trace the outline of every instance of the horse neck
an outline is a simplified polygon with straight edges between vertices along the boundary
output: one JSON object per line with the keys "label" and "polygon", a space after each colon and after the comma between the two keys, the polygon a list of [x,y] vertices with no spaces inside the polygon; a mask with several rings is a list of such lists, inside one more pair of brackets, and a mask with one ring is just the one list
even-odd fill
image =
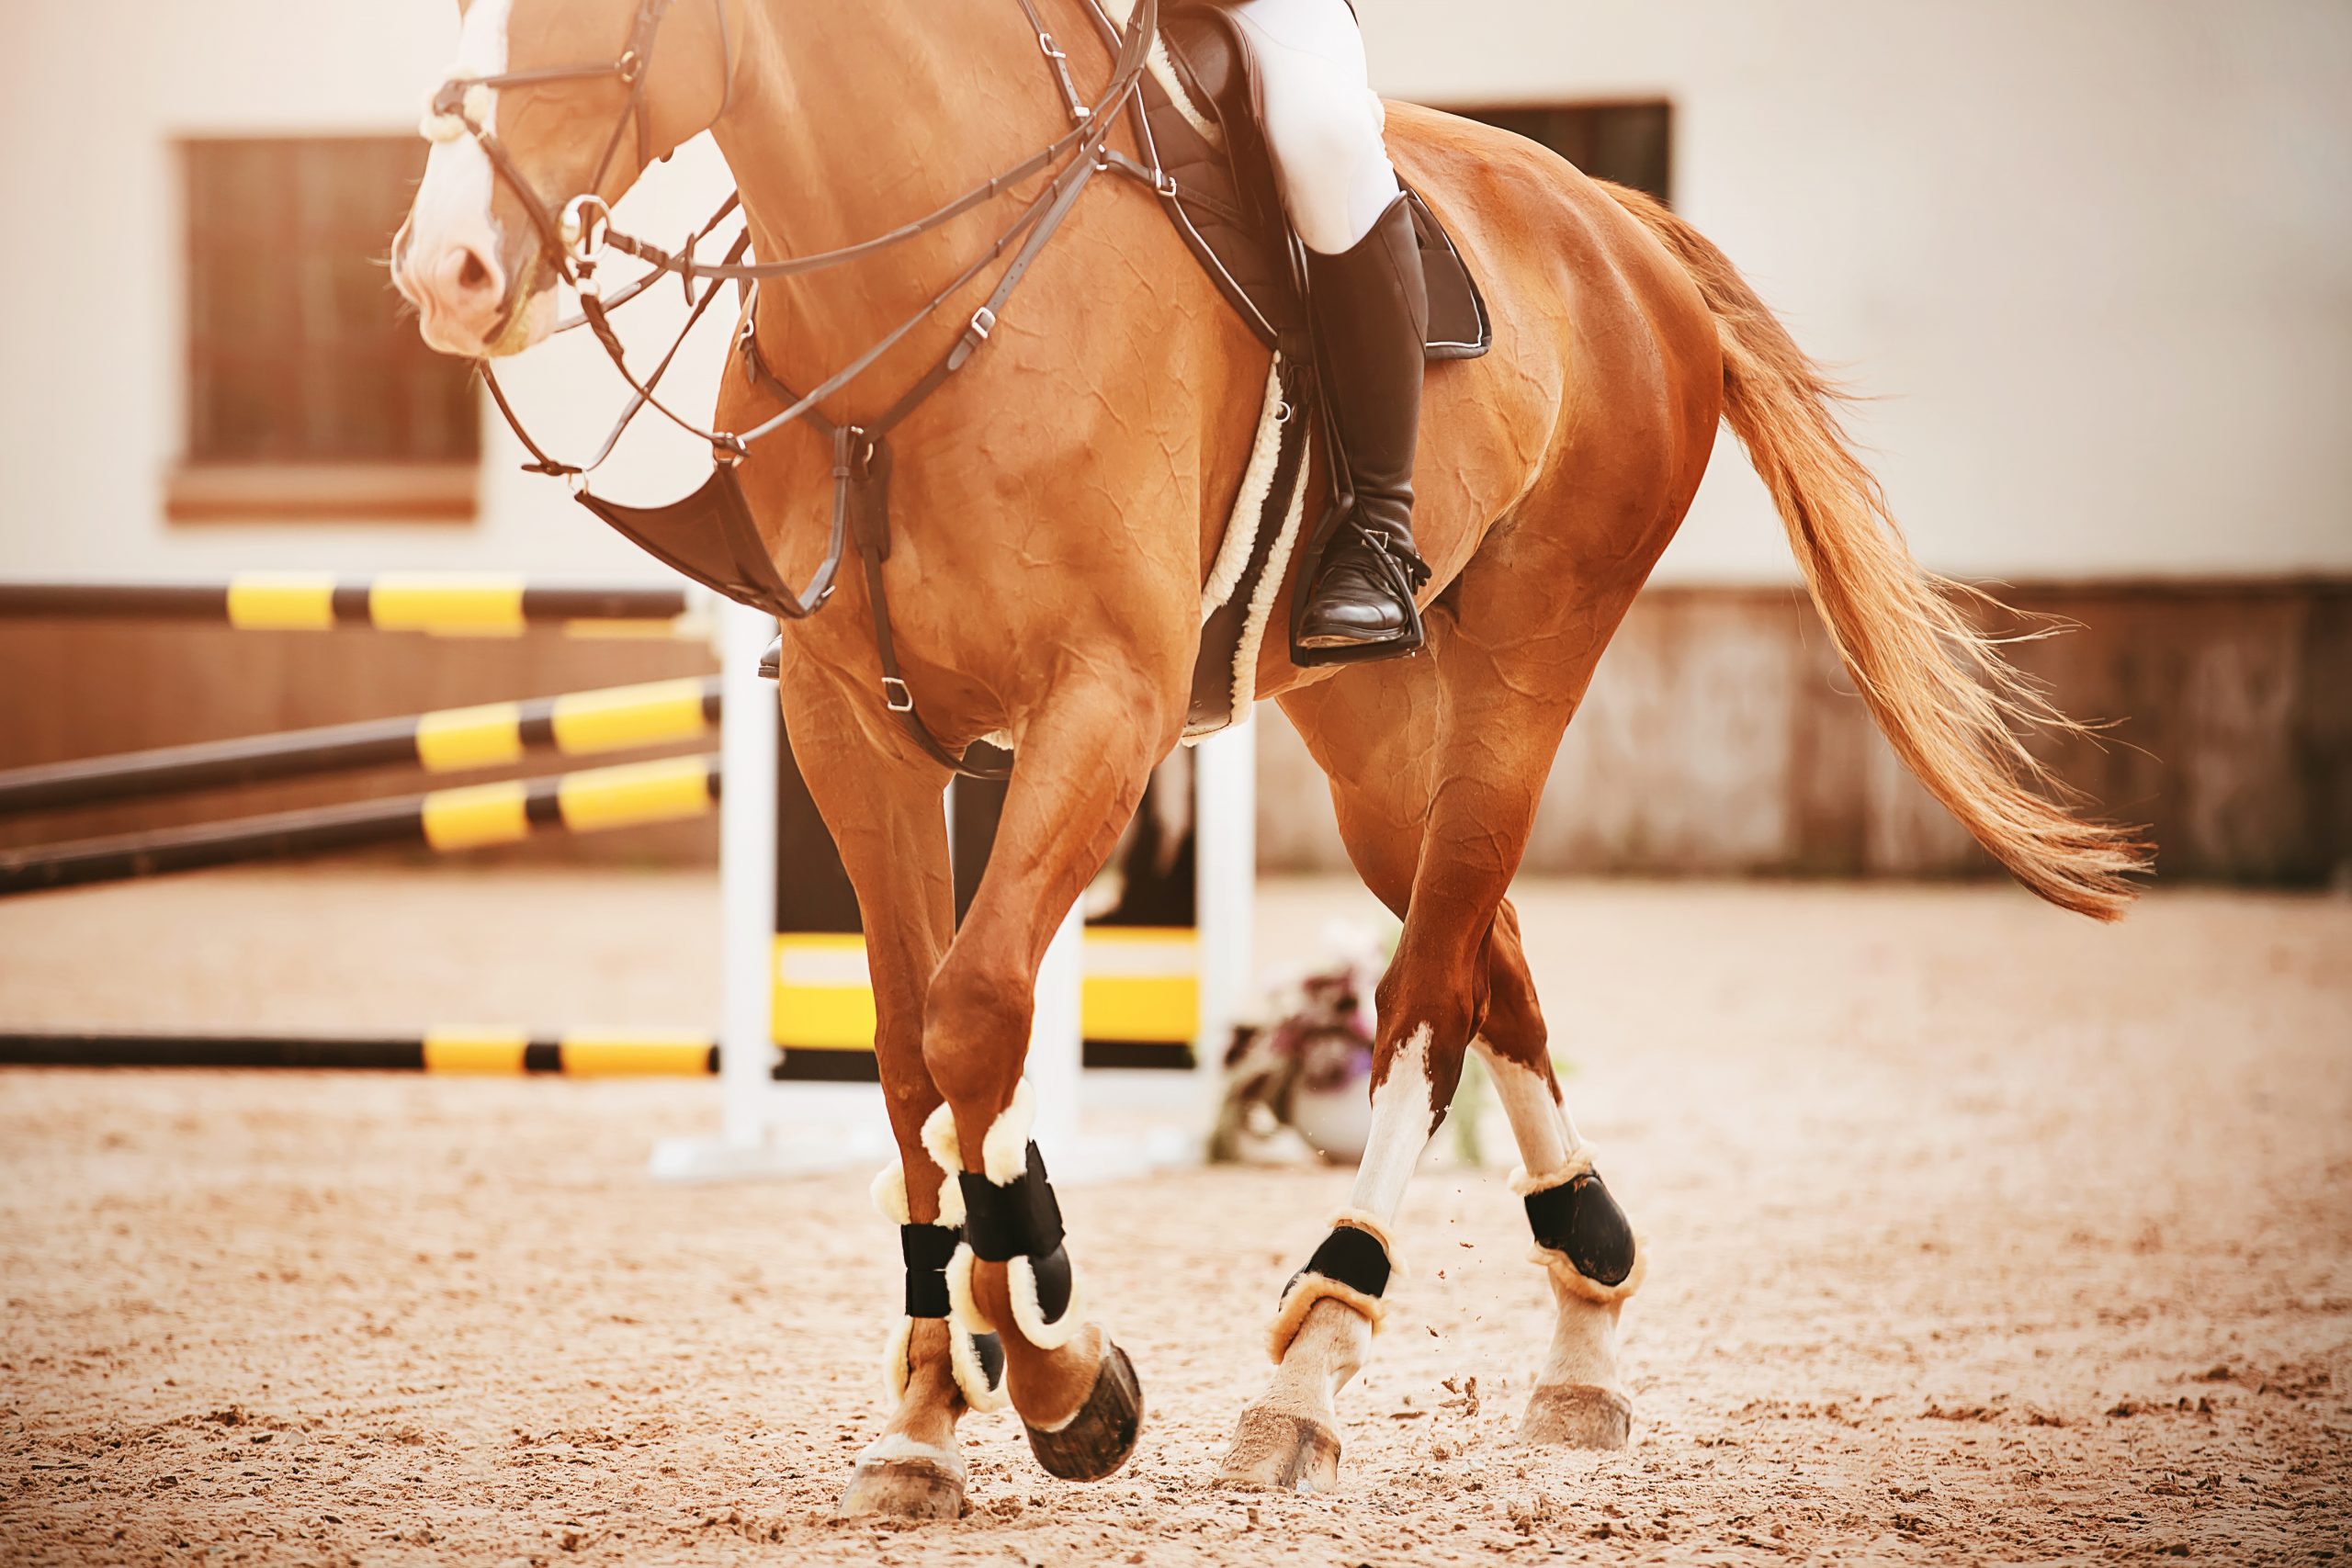
{"label": "horse neck", "polygon": [[[1016,0],[981,0],[945,8],[933,0],[752,0],[733,107],[714,133],[738,183],[757,255],[767,260],[807,254],[872,239],[931,210],[1046,144],[1069,123],[1045,60]],[[759,322],[763,348],[786,374],[813,381],[903,321],[1013,220],[1021,197],[1008,195],[925,236],[840,268],[763,287]],[[1084,92],[1098,88],[1104,70],[1094,33],[1072,0],[1046,6],[1057,28],[1086,28],[1071,63]],[[930,340],[919,332],[905,352],[919,352]],[[850,405],[863,412],[874,398],[856,394]],[[888,361],[873,379],[889,385]]]}

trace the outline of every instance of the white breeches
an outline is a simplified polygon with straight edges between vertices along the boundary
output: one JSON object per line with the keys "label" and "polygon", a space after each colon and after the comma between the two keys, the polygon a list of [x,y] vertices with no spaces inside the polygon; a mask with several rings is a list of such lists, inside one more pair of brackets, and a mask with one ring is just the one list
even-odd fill
{"label": "white breeches", "polygon": [[1381,139],[1385,112],[1371,88],[1362,33],[1346,0],[1242,0],[1229,8],[1254,42],[1262,75],[1266,134],[1291,219],[1304,243],[1312,250],[1336,255],[1361,242],[1401,189]]}

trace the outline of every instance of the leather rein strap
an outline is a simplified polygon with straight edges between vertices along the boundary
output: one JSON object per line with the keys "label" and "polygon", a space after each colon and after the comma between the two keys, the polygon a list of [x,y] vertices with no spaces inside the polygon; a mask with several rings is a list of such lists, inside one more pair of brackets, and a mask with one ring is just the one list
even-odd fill
{"label": "leather rein strap", "polygon": [[[478,363],[496,406],[533,459],[526,470],[568,479],[580,503],[643,546],[619,508],[589,493],[587,481],[645,407],[712,446],[720,527],[734,570],[723,579],[657,550],[666,561],[724,595],[787,620],[813,615],[831,597],[845,547],[853,537],[865,566],[886,705],[927,757],[967,776],[999,780],[1011,776],[1010,754],[979,741],[959,755],[945,749],[919,716],[895,650],[882,566],[889,555],[887,435],[987,343],[1001,310],[1096,173],[1114,169],[1141,176],[1167,195],[1165,177],[1103,146],[1123,110],[1134,102],[1157,30],[1159,0],[1141,0],[1124,38],[1096,11],[1097,25],[1116,43],[1109,85],[1091,106],[1080,100],[1060,50],[1030,0],[1019,0],[1074,123],[1047,146],[922,217],[874,239],[811,255],[763,263],[748,261],[749,233],[738,236],[719,263],[699,262],[694,250],[741,206],[734,194],[674,253],[614,230],[596,189],[634,123],[641,171],[650,164],[650,128],[644,97],[652,50],[671,0],[640,0],[628,45],[613,62],[449,79],[435,93],[432,112],[459,121],[522,205],[540,240],[539,256],[580,295],[581,314],[557,324],[558,333],[587,326],[632,395],[586,464],[557,460],[528,434],[486,359]],[[1061,167],[989,247],[905,320],[807,394],[797,394],[767,366],[755,343],[751,293],[762,280],[807,275],[864,259],[934,230],[1058,163]],[[629,93],[585,194],[554,213],[466,102],[470,90],[605,77],[619,80]],[[752,444],[793,423],[805,423],[832,445],[835,496],[828,550],[806,586],[796,592],[779,576],[750,517],[736,469]],[[786,406],[741,433],[703,428],[665,405],[656,389],[723,285],[733,282],[745,297],[739,346],[749,374]],[[865,425],[834,424],[818,406],[850,385],[1010,251],[1011,260],[956,344],[880,415]],[[632,371],[609,314],[665,275],[678,276],[689,301],[689,316],[667,352],[642,380]],[[648,263],[647,273],[605,299],[596,274],[597,251],[607,247]],[[718,17],[727,101],[731,101],[734,63],[723,0],[714,0]],[[708,505],[703,491],[651,515]]]}

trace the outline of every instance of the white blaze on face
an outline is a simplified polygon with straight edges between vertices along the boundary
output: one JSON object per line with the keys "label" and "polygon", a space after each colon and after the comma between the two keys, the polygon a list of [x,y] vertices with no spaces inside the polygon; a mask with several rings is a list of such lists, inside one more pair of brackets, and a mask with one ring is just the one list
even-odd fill
{"label": "white blaze on face", "polygon": [[[489,158],[470,134],[447,135],[447,126],[435,127],[428,109],[426,133],[433,141],[424,174],[395,250],[394,281],[403,296],[418,307],[424,336],[434,347],[457,354],[480,354],[486,345],[482,338],[503,296],[503,234],[492,207],[497,182]],[[507,29],[512,0],[472,0],[463,16],[457,60],[446,73],[448,78],[487,78],[505,72],[507,60]],[[462,293],[452,288],[453,260],[470,251],[499,282],[487,319],[481,310],[480,289]],[[467,110],[485,130],[496,130],[496,92],[483,87],[469,95]]]}

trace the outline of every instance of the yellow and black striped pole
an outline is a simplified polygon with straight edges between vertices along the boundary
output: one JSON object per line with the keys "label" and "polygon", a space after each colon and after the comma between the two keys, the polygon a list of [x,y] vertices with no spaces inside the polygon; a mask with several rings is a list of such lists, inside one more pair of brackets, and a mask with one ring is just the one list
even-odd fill
{"label": "yellow and black striped pole", "polygon": [[37,766],[0,773],[0,815],[73,807],[384,766],[416,765],[435,773],[514,764],[536,749],[578,757],[701,739],[718,723],[722,707],[718,678],[685,678],[632,685]]}
{"label": "yellow and black striped pole", "polygon": [[517,636],[532,626],[557,625],[579,636],[675,636],[693,604],[686,589],[663,587],[534,584],[520,577],[435,574],[389,574],[361,581],[341,581],[330,574],[252,572],[209,581],[171,582],[0,581],[0,618],[69,617],[209,622],[244,630],[319,630],[351,626],[449,636]]}
{"label": "yellow and black striped pole", "polygon": [[0,1032],[0,1066],[39,1066],[333,1069],[418,1072],[442,1076],[703,1077],[718,1071],[718,1046],[707,1035],[575,1032],[550,1036],[456,1028],[416,1036],[315,1036],[80,1032]]}
{"label": "yellow and black striped pole", "polygon": [[400,798],[272,814],[182,829],[133,833],[55,846],[0,852],[0,897],[234,863],[406,842],[447,852],[519,841],[540,830],[594,831],[694,818],[708,813],[721,787],[718,757],[701,755],[617,765],[547,777],[448,788]]}

